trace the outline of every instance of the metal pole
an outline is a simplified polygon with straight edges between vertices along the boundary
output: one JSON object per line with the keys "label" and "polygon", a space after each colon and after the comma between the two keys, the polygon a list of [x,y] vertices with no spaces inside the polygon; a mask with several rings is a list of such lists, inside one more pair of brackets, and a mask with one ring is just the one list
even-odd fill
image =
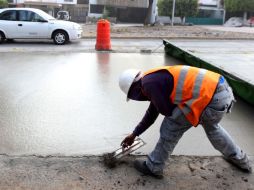
{"label": "metal pole", "polygon": [[224,8],[223,13],[223,26],[225,24],[226,14],[226,10]]}
{"label": "metal pole", "polygon": [[175,8],[175,0],[173,0],[172,13],[171,26],[175,25],[173,24],[174,20]]}

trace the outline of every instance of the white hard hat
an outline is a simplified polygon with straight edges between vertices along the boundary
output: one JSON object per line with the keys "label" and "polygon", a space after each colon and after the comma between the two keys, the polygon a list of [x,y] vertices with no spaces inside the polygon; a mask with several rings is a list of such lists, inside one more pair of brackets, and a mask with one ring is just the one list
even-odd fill
{"label": "white hard hat", "polygon": [[[141,71],[136,69],[129,69],[125,71],[120,75],[119,80],[119,85],[121,90],[127,95],[128,95],[129,90],[132,84],[136,79],[136,81],[141,77],[137,78],[135,77],[140,76]],[[127,102],[129,100],[128,96],[127,98]]]}

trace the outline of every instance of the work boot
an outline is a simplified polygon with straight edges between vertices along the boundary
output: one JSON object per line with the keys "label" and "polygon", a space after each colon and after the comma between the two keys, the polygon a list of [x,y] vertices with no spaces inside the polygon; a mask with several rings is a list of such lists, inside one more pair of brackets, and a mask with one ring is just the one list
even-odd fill
{"label": "work boot", "polygon": [[252,173],[252,168],[249,161],[248,156],[247,157],[246,153],[244,153],[244,157],[241,159],[230,158],[226,158],[226,160],[243,171],[244,172],[248,173]]}
{"label": "work boot", "polygon": [[153,173],[148,167],[147,168],[146,161],[139,160],[135,160],[134,162],[134,166],[136,170],[137,170],[145,175],[148,175],[154,177],[158,179],[162,179],[163,177],[163,175],[161,174],[157,174]]}

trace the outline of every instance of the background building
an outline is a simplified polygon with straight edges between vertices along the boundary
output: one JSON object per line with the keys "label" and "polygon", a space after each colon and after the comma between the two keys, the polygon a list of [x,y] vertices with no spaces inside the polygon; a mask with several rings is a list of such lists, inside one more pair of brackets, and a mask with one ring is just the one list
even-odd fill
{"label": "background building", "polygon": [[139,22],[143,23],[147,13],[147,9],[149,4],[149,0],[90,0],[89,7],[88,17],[94,17],[96,18],[104,16],[115,17],[118,22]]}
{"label": "background building", "polygon": [[65,10],[68,11],[71,17],[71,20],[78,22],[85,22],[85,17],[87,16],[88,12],[89,4],[89,0],[8,0],[9,6],[10,7],[28,7],[37,8],[42,10],[55,17],[57,16],[57,12],[61,10]]}
{"label": "background building", "polygon": [[[154,23],[157,15],[157,10],[156,6],[157,0],[9,0],[9,7],[32,7],[41,9],[53,16],[57,18],[57,11],[64,10],[69,12],[71,20],[79,23],[90,21],[95,21],[99,18],[104,17],[111,19],[115,22],[143,23],[144,23],[145,19],[149,19],[150,23]],[[199,0],[199,9],[197,17],[187,17],[185,22],[189,23],[198,24],[223,24],[225,17],[225,12],[221,3],[221,0]],[[148,6],[150,1],[150,7]]]}
{"label": "background building", "polygon": [[[46,12],[55,17],[57,17],[57,12],[61,10],[68,11],[70,15],[71,20],[77,22],[86,22],[87,17],[90,18],[100,18],[104,16],[111,17],[115,18],[116,21],[123,22],[138,22],[143,23],[147,13],[149,2],[149,0],[8,0],[9,4],[9,7],[31,7],[40,9]],[[155,3],[158,0],[154,0]]]}
{"label": "background building", "polygon": [[198,14],[195,18],[193,17],[186,18],[186,22],[202,25],[202,24],[207,25],[205,24],[214,25],[222,25],[225,21],[225,11],[223,7],[222,2],[221,0],[199,0],[199,3]]}

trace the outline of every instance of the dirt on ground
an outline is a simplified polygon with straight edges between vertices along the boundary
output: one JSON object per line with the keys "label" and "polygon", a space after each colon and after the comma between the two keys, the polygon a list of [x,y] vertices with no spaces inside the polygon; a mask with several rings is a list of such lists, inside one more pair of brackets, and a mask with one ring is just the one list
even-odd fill
{"label": "dirt on ground", "polygon": [[[111,38],[144,38],[165,39],[163,38],[170,39],[174,38],[191,39],[247,39],[254,39],[254,34],[252,33],[241,32],[231,31],[225,31],[208,28],[201,26],[177,26],[161,25],[153,26],[131,25],[125,25],[118,24],[110,26],[110,32]],[[82,24],[83,30],[83,38],[95,38],[97,34],[97,28],[96,24]]]}
{"label": "dirt on ground", "polygon": [[[254,175],[243,173],[220,157],[176,156],[172,156],[166,164],[166,168],[164,172],[164,179],[157,179],[147,176],[142,175],[134,169],[133,164],[134,159],[145,159],[145,156],[127,156],[118,161],[114,168],[110,168],[104,165],[103,157],[99,156],[81,157],[49,157],[29,156],[19,157],[2,155],[0,158],[0,189],[9,190],[17,189],[22,190],[68,190],[72,189],[79,190],[84,189],[88,190],[93,189],[98,190],[123,189],[152,190],[156,189],[161,190],[175,189],[194,190],[254,190]],[[253,166],[253,158],[251,158]]]}

